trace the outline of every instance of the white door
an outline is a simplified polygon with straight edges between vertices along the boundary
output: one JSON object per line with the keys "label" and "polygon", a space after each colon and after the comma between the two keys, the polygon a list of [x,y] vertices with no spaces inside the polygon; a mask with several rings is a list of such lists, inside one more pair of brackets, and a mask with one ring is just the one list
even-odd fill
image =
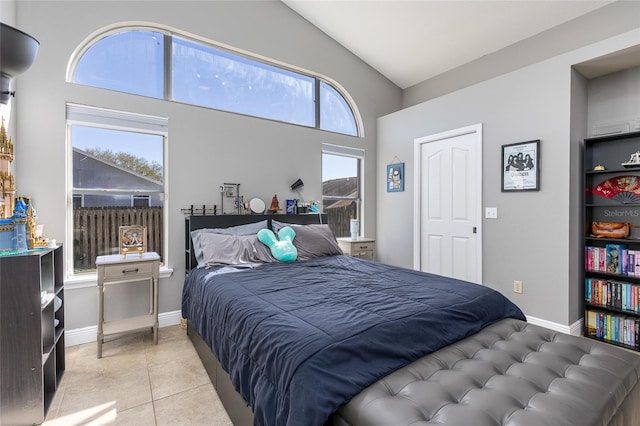
{"label": "white door", "polygon": [[421,138],[415,140],[415,174],[414,255],[414,268],[423,271],[479,283],[482,279],[481,262],[482,241],[481,237],[482,175],[482,125],[477,125]]}

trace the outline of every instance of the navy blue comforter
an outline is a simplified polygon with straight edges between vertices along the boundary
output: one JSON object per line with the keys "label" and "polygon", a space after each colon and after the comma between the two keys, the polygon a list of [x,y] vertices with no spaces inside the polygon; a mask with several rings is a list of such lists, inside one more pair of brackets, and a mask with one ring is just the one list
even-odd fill
{"label": "navy blue comforter", "polygon": [[332,256],[287,264],[281,263],[266,264],[254,269],[216,275],[211,268],[190,271],[183,290],[182,312],[212,349],[239,392],[254,410],[255,425],[322,425],[335,410],[376,380],[422,356],[477,332],[488,325],[508,317],[525,319],[520,309],[499,293],[484,286],[345,256]]}

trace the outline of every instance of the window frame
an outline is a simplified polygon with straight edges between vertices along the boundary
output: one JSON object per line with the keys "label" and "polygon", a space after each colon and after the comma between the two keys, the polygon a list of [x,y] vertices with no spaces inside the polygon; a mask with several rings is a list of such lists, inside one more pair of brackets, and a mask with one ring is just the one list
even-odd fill
{"label": "window frame", "polygon": [[[172,27],[155,23],[135,21],[137,22],[123,22],[110,25],[96,31],[83,40],[73,52],[67,65],[66,81],[75,84],[74,77],[79,63],[86,52],[103,39],[111,35],[129,31],[150,31],[159,33],[164,35],[164,95],[163,100],[172,102],[185,103],[173,99],[172,76],[172,39],[174,35],[178,37],[235,55],[315,79],[314,90],[315,125],[311,126],[238,112],[218,109],[207,106],[197,105],[202,107],[284,123],[360,138],[364,138],[364,127],[361,115],[352,97],[338,82],[326,76],[305,69],[244,50],[176,29]],[[333,130],[323,129],[320,120],[322,104],[320,97],[320,81],[334,89],[343,99],[350,110],[355,126],[355,135],[337,132]],[[95,86],[86,86],[106,90],[112,90]]]}
{"label": "window frame", "polygon": [[[340,200],[355,200],[357,205],[357,218],[360,222],[360,226],[359,235],[363,234],[365,218],[364,209],[364,191],[365,149],[354,148],[326,143],[322,143],[321,159],[325,154],[330,155],[339,156],[358,160],[357,166],[358,172],[357,181],[358,194],[358,198],[341,197],[339,196],[325,197],[324,190],[322,194],[322,202],[323,210],[326,208],[325,199]],[[324,184],[323,176],[321,176],[321,183]]]}
{"label": "window frame", "polygon": [[[163,228],[162,251],[161,255],[164,265],[170,264],[170,251],[168,247],[168,223],[169,200],[167,176],[168,128],[168,119],[166,118],[72,103],[68,102],[66,106],[65,120],[66,124],[66,184],[67,198],[65,215],[66,219],[65,246],[73,248],[74,235],[73,212],[75,199],[80,195],[82,206],[84,202],[84,195],[90,193],[101,195],[111,194],[122,192],[121,190],[101,189],[91,189],[74,191],[73,180],[73,143],[71,135],[73,126],[91,127],[104,129],[157,135],[163,138],[162,148],[163,154],[163,190],[161,194],[163,201]],[[82,280],[87,279],[94,279],[97,273],[75,273],[74,268],[74,250],[65,250],[65,274],[67,278]],[[126,194],[131,194],[131,205],[133,206],[134,191],[126,190]]]}
{"label": "window frame", "polygon": [[[150,207],[151,205],[151,199],[149,195],[144,195],[132,194],[131,197],[131,207]],[[146,202],[144,206],[140,205],[136,205],[136,201],[142,201],[140,200],[145,200]]]}

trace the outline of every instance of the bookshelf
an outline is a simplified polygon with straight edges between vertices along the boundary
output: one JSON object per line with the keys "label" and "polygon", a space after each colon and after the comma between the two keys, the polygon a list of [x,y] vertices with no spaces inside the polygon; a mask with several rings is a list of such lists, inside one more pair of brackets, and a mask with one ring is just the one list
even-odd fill
{"label": "bookshelf", "polygon": [[[640,132],[622,134],[585,139],[584,149],[585,183],[584,208],[584,296],[585,316],[584,336],[640,352],[640,168],[621,164],[629,161],[632,155],[640,150]],[[595,237],[592,232],[593,222],[623,223],[629,225],[629,235],[614,237]]]}
{"label": "bookshelf", "polygon": [[39,249],[17,254],[0,256],[0,350],[0,418],[0,425],[29,425],[42,423],[50,406],[65,369],[63,255],[62,246],[52,249]]}

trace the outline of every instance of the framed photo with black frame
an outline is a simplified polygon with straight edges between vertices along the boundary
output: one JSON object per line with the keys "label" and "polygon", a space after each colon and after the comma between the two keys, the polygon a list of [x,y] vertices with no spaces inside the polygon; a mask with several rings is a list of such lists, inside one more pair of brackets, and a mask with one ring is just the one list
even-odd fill
{"label": "framed photo with black frame", "polygon": [[540,187],[540,140],[533,140],[524,142],[502,145],[502,192],[517,191],[537,191]]}

